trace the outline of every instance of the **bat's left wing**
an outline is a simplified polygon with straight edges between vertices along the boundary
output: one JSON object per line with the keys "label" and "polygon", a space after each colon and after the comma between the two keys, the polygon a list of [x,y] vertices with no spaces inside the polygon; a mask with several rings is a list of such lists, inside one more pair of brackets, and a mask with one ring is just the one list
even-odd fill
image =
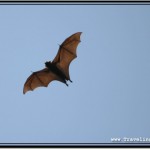
{"label": "bat's left wing", "polygon": [[36,88],[41,87],[47,87],[50,82],[54,80],[59,80],[57,81],[63,82],[63,80],[58,76],[52,72],[47,68],[41,70],[40,71],[34,72],[28,77],[24,85],[23,94],[24,94],[28,91],[32,91]]}
{"label": "bat's left wing", "polygon": [[82,32],[78,32],[74,34],[69,37],[61,44],[57,54],[52,63],[55,63],[58,68],[65,74],[68,80],[70,79],[69,70],[69,66],[72,60],[76,58],[77,56],[76,50],[78,45],[80,41],[80,36]]}

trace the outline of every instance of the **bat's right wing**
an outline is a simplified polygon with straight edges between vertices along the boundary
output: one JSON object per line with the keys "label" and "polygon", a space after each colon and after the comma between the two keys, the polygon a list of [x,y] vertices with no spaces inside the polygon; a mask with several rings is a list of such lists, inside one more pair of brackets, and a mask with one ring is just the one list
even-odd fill
{"label": "bat's right wing", "polygon": [[69,37],[61,44],[57,54],[52,63],[55,63],[58,68],[66,75],[68,81],[70,79],[69,70],[69,66],[72,61],[77,57],[77,47],[80,42],[80,37],[82,32],[78,32],[74,34]]}
{"label": "bat's right wing", "polygon": [[41,70],[40,71],[34,72],[28,77],[24,85],[23,94],[24,94],[28,91],[32,91],[36,88],[41,87],[47,87],[50,82],[54,80],[59,80],[57,81],[63,82],[62,79],[52,72],[47,68]]}

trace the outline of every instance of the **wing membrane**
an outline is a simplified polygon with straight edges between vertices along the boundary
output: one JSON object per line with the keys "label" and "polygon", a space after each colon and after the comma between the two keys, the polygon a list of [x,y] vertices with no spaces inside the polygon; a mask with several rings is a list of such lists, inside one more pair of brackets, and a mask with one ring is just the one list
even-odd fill
{"label": "wing membrane", "polygon": [[77,56],[77,52],[76,52],[78,44],[79,44],[80,40],[80,36],[82,32],[78,32],[74,34],[69,37],[61,44],[57,54],[53,61],[53,63],[56,63],[56,65],[63,73],[64,71],[64,73],[68,79],[68,80],[70,79],[69,70],[69,66],[72,60],[76,58]]}
{"label": "wing membrane", "polygon": [[43,69],[39,71],[32,73],[27,79],[24,85],[23,93],[25,94],[27,91],[32,91],[36,88],[41,87],[47,87],[50,82],[54,80],[57,80],[63,82],[62,79],[52,72],[47,68]]}

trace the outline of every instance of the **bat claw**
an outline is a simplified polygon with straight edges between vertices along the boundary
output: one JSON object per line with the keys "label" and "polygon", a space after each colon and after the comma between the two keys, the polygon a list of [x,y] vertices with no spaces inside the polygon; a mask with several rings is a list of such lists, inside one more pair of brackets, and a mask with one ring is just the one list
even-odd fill
{"label": "bat claw", "polygon": [[72,82],[74,81],[70,80],[68,81]]}

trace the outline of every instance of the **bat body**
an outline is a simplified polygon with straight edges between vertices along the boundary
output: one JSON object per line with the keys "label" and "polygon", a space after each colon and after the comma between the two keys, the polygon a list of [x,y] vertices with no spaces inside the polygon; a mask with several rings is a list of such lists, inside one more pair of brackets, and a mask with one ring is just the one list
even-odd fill
{"label": "bat body", "polygon": [[76,58],[77,57],[76,50],[78,45],[80,41],[80,36],[82,32],[77,32],[69,37],[61,44],[57,54],[53,61],[51,62],[52,61],[45,62],[45,68],[39,71],[35,72],[32,73],[27,79],[24,85],[23,91],[24,95],[27,91],[33,91],[35,88],[40,87],[47,87],[50,82],[54,80],[57,80],[67,85],[68,86],[67,82],[68,80],[71,82],[72,82],[70,78],[69,71],[69,66],[72,60]]}
{"label": "bat body", "polygon": [[[46,67],[50,70],[48,71],[51,71],[56,75],[62,79],[63,83],[64,83],[68,86],[67,82],[65,81],[68,80],[65,74],[58,68],[57,67],[55,63],[51,63],[50,61],[45,63]],[[70,79],[69,80],[72,82]]]}

